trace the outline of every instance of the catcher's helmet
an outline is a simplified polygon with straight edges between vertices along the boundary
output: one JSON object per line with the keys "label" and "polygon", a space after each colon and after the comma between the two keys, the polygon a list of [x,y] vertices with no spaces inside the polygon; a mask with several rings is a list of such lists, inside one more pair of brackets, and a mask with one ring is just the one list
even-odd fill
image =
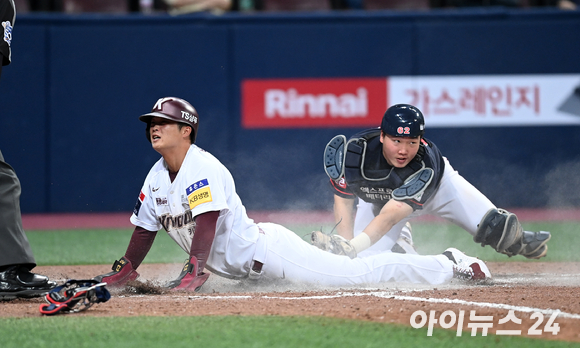
{"label": "catcher's helmet", "polygon": [[140,116],[139,120],[147,123],[146,132],[147,139],[151,142],[150,135],[150,125],[152,117],[159,117],[182,123],[191,127],[192,131],[190,135],[191,143],[195,143],[198,128],[199,118],[198,114],[194,107],[189,103],[182,99],[174,97],[165,97],[159,99],[152,108],[151,112]]}
{"label": "catcher's helmet", "polygon": [[425,125],[424,118],[420,110],[414,106],[407,104],[397,104],[388,108],[383,117],[381,125],[381,129],[383,133],[398,137],[416,137],[423,136]]}

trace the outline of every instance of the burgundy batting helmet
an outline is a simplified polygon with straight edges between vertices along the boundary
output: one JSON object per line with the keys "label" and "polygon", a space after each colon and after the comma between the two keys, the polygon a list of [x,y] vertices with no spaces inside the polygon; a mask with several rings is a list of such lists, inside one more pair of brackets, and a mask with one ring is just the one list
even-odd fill
{"label": "burgundy batting helmet", "polygon": [[191,143],[194,144],[197,135],[199,119],[198,113],[192,105],[186,101],[182,99],[174,97],[165,97],[159,99],[152,108],[151,112],[140,116],[139,120],[147,123],[146,132],[147,139],[151,142],[150,135],[150,125],[152,117],[158,117],[167,119],[187,125],[191,127],[192,131],[190,135]]}

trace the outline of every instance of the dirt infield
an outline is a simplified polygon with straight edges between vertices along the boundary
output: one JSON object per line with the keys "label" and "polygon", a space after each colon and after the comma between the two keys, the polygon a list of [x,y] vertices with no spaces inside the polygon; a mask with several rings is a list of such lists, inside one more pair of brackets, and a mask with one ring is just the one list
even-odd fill
{"label": "dirt infield", "polygon": [[[517,330],[509,333],[542,339],[580,342],[580,263],[528,262],[509,262],[505,263],[487,263],[494,277],[491,282],[476,285],[455,281],[442,286],[434,286],[390,283],[356,288],[319,288],[293,283],[252,284],[211,276],[200,293],[181,293],[165,291],[158,287],[177,275],[182,264],[144,264],[140,266],[141,281],[123,290],[110,289],[113,296],[110,301],[96,305],[85,312],[69,315],[84,316],[149,316],[254,315],[322,316],[411,325],[411,318],[416,326],[441,328],[441,320],[445,327],[466,336],[471,335],[473,326],[486,325],[488,334],[500,334],[502,330]],[[26,230],[39,230],[85,228],[132,228],[129,222],[130,213],[106,214],[23,215]],[[69,279],[86,279],[110,271],[110,265],[86,266],[45,266],[36,268],[35,272],[47,275],[60,284]],[[260,212],[248,212],[255,221],[271,221],[283,224],[299,221],[306,223],[332,223],[333,217],[327,212],[296,213]],[[36,298],[0,302],[0,317],[41,317],[38,306],[45,301]],[[528,210],[513,210],[522,221],[580,221],[580,210]],[[482,336],[484,328],[478,327],[475,335]],[[557,314],[553,325],[548,324],[553,313]],[[559,329],[554,336],[550,328]],[[514,317],[507,316],[512,310]]]}
{"label": "dirt infield", "polygon": [[[500,334],[502,330],[521,330],[521,335],[543,339],[580,342],[580,263],[511,262],[507,263],[487,263],[494,277],[490,283],[477,285],[454,281],[449,284],[436,287],[420,285],[386,283],[379,287],[335,288],[316,288],[299,284],[284,283],[268,284],[251,284],[228,280],[212,275],[199,293],[180,293],[163,291],[157,294],[151,294],[150,287],[160,285],[177,275],[181,264],[145,264],[140,267],[141,282],[124,290],[110,289],[113,296],[110,301],[96,305],[85,312],[68,315],[87,316],[154,316],[249,315],[324,316],[409,325],[412,317],[416,326],[429,327],[431,311],[435,311],[432,318],[439,320],[432,327],[440,328],[441,313],[445,312],[443,324],[455,332],[462,316],[461,336],[472,335],[473,325],[488,323],[487,334]],[[106,265],[51,267],[38,267],[34,270],[60,283],[67,279],[85,279],[107,272],[110,266]],[[43,301],[37,298],[0,302],[0,317],[41,317],[38,308]],[[553,313],[558,313],[555,322],[560,329],[555,336],[547,325]],[[512,309],[516,319],[503,323]],[[477,336],[483,336],[483,330],[480,326],[476,332]],[[477,321],[471,312],[485,321]],[[516,331],[510,335],[519,335]]]}

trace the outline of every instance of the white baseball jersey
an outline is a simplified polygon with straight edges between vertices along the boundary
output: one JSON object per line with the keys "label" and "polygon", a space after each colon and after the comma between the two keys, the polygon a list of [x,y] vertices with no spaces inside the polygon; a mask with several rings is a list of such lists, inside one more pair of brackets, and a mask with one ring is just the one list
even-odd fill
{"label": "white baseball jersey", "polygon": [[163,227],[184,251],[189,254],[195,227],[194,216],[211,211],[220,211],[214,240],[206,266],[213,272],[229,278],[242,278],[248,275],[252,259],[263,263],[262,275],[264,279],[286,279],[293,281],[337,286],[376,283],[391,281],[438,284],[448,281],[453,276],[453,264],[445,255],[426,256],[399,254],[387,252],[364,258],[353,259],[323,251],[307,243],[294,233],[279,225],[269,223],[257,224],[247,216],[245,208],[235,190],[234,180],[227,169],[214,156],[192,144],[173,183],[171,183],[165,162],[162,158],[154,165],[147,176],[131,219],[132,224],[155,232]]}
{"label": "white baseball jersey", "polygon": [[165,161],[161,158],[151,169],[142,188],[137,206],[131,218],[133,224],[152,231],[158,231],[163,227],[169,235],[185,252],[189,254],[195,227],[194,217],[208,211],[221,211],[216,226],[215,238],[206,265],[213,272],[232,277],[246,277],[254,253],[259,231],[257,225],[248,217],[239,197],[236,193],[234,181],[228,169],[212,155],[192,144],[175,179],[171,184]]}

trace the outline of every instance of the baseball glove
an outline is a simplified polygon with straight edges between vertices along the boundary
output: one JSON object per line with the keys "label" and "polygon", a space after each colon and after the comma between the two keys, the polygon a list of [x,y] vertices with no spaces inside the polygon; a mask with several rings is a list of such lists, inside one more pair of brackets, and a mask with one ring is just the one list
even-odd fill
{"label": "baseball glove", "polygon": [[333,234],[326,234],[320,231],[313,231],[310,235],[311,240],[311,244],[322,250],[330,252],[337,255],[344,255],[349,257],[353,259],[357,257],[356,251],[353,247],[348,240],[339,235]]}

